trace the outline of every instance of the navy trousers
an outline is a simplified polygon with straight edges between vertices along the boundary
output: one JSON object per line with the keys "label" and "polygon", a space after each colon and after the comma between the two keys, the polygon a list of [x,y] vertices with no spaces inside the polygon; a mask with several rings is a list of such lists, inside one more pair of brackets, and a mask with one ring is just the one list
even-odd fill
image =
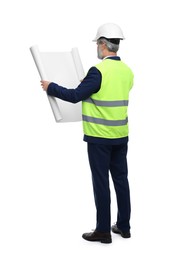
{"label": "navy trousers", "polygon": [[130,231],[130,214],[131,210],[130,201],[130,195],[128,179],[127,156],[127,143],[122,144],[118,145],[104,145],[92,143],[88,143],[88,154],[89,160],[92,176],[93,189],[97,215],[96,219],[96,230],[100,232],[110,232],[111,228],[111,222],[110,199],[109,174],[110,171],[113,182],[116,194],[118,211],[117,218],[117,227],[124,231]]}

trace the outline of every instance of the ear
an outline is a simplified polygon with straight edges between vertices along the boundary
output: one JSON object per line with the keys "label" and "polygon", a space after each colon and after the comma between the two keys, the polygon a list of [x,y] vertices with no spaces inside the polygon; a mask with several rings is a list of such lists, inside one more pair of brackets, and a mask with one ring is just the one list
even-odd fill
{"label": "ear", "polygon": [[101,46],[101,50],[103,50],[107,49],[106,44],[107,43],[103,43]]}

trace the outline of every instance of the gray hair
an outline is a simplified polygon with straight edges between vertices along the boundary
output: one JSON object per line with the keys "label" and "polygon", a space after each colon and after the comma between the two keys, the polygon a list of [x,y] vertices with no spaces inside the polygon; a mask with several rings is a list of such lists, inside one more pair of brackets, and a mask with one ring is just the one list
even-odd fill
{"label": "gray hair", "polygon": [[117,53],[115,52],[117,52],[119,48],[119,44],[115,44],[111,42],[104,38],[100,38],[102,39],[98,39],[97,43],[98,41],[98,45],[99,44],[105,43],[108,50],[108,51],[113,52]]}

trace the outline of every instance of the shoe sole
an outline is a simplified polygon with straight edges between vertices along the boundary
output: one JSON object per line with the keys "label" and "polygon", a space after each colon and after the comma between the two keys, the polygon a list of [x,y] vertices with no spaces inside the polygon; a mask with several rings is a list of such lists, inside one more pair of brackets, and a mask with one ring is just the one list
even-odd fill
{"label": "shoe sole", "polygon": [[103,239],[105,240],[100,240],[101,243],[103,243],[107,244],[112,243],[112,240],[110,239]]}
{"label": "shoe sole", "polygon": [[108,239],[102,239],[98,240],[100,239],[96,240],[90,240],[83,238],[87,241],[92,242],[100,242],[106,244],[112,243],[112,240]]}
{"label": "shoe sole", "polygon": [[92,239],[94,240],[90,239],[92,240],[86,238],[82,236],[86,241],[93,242],[99,242],[107,244],[112,243],[112,239],[110,238],[104,239],[106,238],[102,239]]}

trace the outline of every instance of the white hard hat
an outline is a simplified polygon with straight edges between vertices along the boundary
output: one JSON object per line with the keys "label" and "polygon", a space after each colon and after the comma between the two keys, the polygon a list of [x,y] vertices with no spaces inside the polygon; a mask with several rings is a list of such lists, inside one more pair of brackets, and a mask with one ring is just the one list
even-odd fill
{"label": "white hard hat", "polygon": [[98,29],[95,39],[92,41],[96,41],[100,38],[103,37],[109,39],[122,39],[123,41],[124,37],[123,33],[121,29],[118,25],[117,25],[113,23],[107,23],[102,25],[101,25]]}

